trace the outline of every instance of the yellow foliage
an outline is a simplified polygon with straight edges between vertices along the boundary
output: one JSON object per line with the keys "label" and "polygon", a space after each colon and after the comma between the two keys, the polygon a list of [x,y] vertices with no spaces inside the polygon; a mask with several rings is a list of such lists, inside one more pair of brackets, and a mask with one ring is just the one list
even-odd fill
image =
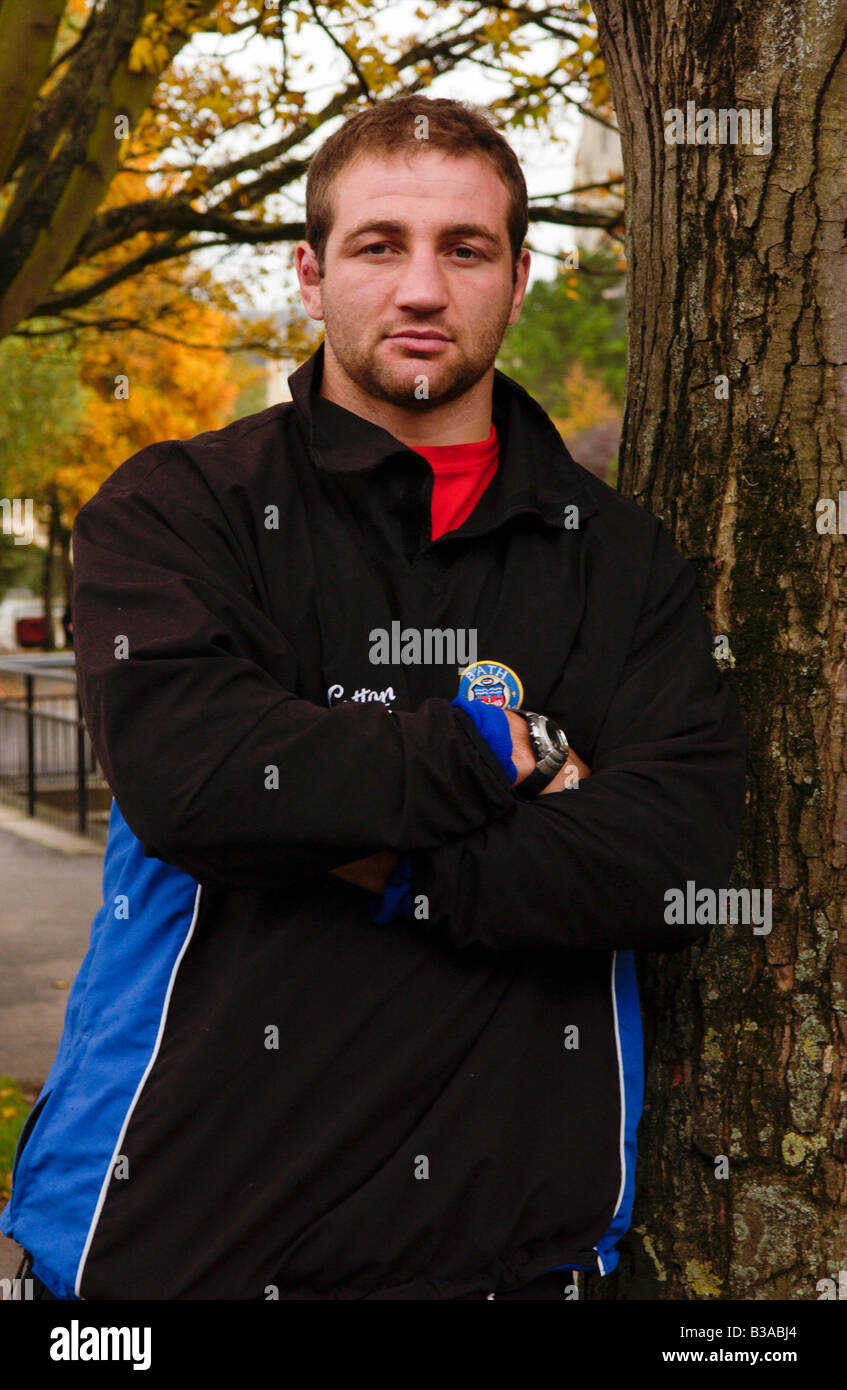
{"label": "yellow foliage", "polygon": [[566,375],[566,387],[570,408],[567,418],[555,419],[554,423],[561,434],[566,437],[576,436],[598,424],[618,419],[620,415],[619,408],[600,382],[588,376],[581,362],[576,360],[571,365]]}
{"label": "yellow foliage", "polygon": [[149,37],[142,33],[134,41],[127,61],[129,72],[147,72],[155,74],[164,70],[170,62],[171,54],[167,43],[158,37]]}
{"label": "yellow foliage", "polygon": [[150,336],[140,331],[85,336],[80,343],[83,382],[90,394],[81,429],[67,439],[55,471],[55,480],[73,514],[120,463],[144,446],[161,440],[190,437],[199,432],[220,427],[232,419],[235,401],[251,370],[263,376],[263,369],[248,369],[223,350],[186,346],[186,343],[222,342],[235,336],[237,326],[229,315],[186,294],[165,302],[158,283],[140,279],[117,286],[108,297],[108,310],[167,334],[168,338]]}

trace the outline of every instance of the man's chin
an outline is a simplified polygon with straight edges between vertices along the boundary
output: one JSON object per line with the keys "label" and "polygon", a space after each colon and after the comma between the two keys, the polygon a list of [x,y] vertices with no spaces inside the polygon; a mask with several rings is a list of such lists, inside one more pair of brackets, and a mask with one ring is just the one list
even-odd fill
{"label": "man's chin", "polygon": [[447,393],[431,393],[421,396],[415,394],[415,386],[407,390],[398,389],[382,394],[381,399],[391,405],[412,411],[424,412],[453,398]]}
{"label": "man's chin", "polygon": [[406,373],[380,374],[369,382],[359,384],[387,403],[410,410],[422,412],[453,400],[466,393],[484,375],[484,371],[463,371],[446,374],[441,371],[433,371],[431,363],[421,358],[411,363]]}

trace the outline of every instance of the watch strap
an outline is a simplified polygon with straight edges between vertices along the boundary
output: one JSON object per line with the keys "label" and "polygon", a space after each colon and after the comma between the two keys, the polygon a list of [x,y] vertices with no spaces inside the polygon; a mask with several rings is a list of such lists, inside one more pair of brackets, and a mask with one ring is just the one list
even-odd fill
{"label": "watch strap", "polygon": [[527,800],[532,799],[540,793],[554,778],[560,769],[555,767],[549,774],[537,767],[524,780],[513,788],[514,795],[521,800]]}

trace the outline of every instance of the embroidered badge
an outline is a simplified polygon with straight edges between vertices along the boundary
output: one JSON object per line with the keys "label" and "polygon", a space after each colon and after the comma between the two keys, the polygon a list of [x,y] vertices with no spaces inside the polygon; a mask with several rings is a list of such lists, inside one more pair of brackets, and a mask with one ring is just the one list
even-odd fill
{"label": "embroidered badge", "polygon": [[492,661],[477,661],[465,669],[461,676],[458,694],[469,701],[476,700],[499,707],[515,709],[520,708],[523,700],[523,688],[519,677],[508,666]]}

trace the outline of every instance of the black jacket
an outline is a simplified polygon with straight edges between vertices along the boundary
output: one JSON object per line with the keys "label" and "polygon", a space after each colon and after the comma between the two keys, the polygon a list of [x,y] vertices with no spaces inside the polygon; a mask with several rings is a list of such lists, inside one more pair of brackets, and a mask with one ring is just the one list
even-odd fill
{"label": "black jacket", "polygon": [[[734,861],[743,803],[744,734],[734,698],[719,677],[693,575],[656,519],[575,464],[543,410],[511,379],[495,373],[494,416],[502,449],[498,473],[465,523],[433,543],[430,538],[431,468],[384,430],[315,394],[323,348],[289,378],[294,400],[189,441],[150,446],[120,466],[79,514],[73,531],[75,640],[82,705],[92,740],[114,794],[101,909],[70,1001],[61,1048],[19,1152],[5,1228],[34,1253],[34,1270],[57,1294],[98,1298],[432,1298],[519,1285],[555,1266],[611,1270],[630,1214],[643,1063],[632,948],[677,949],[706,930],[664,921],[667,889],[726,885]],[[521,805],[488,744],[453,699],[460,679],[455,665],[372,665],[373,630],[403,628],[477,629],[479,657],[507,664],[524,682],[524,707],[552,714],[593,773],[577,787]],[[368,894],[328,870],[381,849],[410,852],[419,918],[374,926]],[[562,523],[576,504],[579,529]]]}

